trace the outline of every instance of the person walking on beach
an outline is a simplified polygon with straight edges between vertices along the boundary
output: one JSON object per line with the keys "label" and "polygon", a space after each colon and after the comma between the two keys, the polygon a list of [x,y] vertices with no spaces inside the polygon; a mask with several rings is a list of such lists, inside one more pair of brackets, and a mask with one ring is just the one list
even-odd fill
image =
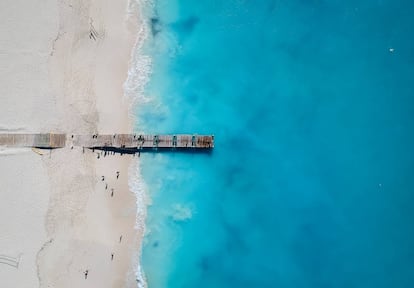
{"label": "person walking on beach", "polygon": [[116,177],[118,180],[120,173],[118,170],[116,173]]}
{"label": "person walking on beach", "polygon": [[114,253],[111,253],[111,261],[112,261],[114,257]]}
{"label": "person walking on beach", "polygon": [[122,240],[122,235],[120,235],[119,242],[120,244]]}
{"label": "person walking on beach", "polygon": [[101,180],[104,181],[105,180],[105,176],[102,176]]}
{"label": "person walking on beach", "polygon": [[88,273],[88,269],[84,272],[85,278],[86,279],[87,279]]}
{"label": "person walking on beach", "polygon": [[111,189],[111,197],[113,197],[114,193],[114,189],[112,187]]}

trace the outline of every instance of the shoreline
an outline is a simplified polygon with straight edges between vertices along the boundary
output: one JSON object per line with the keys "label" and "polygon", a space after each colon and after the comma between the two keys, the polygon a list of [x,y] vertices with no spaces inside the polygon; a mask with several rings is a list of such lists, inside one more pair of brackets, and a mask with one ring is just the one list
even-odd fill
{"label": "shoreline", "polygon": [[[135,132],[136,117],[133,113],[133,109],[144,99],[144,87],[148,82],[151,69],[151,59],[147,56],[141,53],[142,48],[147,37],[147,25],[144,21],[144,12],[146,3],[140,0],[127,0],[128,4],[127,15],[128,21],[130,28],[135,29],[134,38],[134,42],[129,54],[127,76],[124,80],[122,87],[124,99],[129,102],[128,117],[133,123],[133,131]],[[142,265],[141,260],[142,251],[145,234],[145,223],[147,215],[147,207],[150,203],[147,193],[146,185],[142,177],[140,164],[138,160],[131,162],[128,168],[128,189],[134,193],[135,201],[135,223],[134,228],[139,232],[136,234],[137,240],[137,246],[135,251],[131,254],[135,281],[135,287],[142,288],[147,288],[148,285]]]}
{"label": "shoreline", "polygon": [[[45,285],[64,287],[69,279],[77,287],[89,286],[104,287],[136,287],[132,255],[136,254],[140,246],[142,232],[135,229],[136,211],[135,196],[128,188],[128,170],[132,156],[106,156],[102,153],[98,159],[97,152],[86,151],[84,155],[78,148],[78,160],[71,164],[78,166],[82,161],[84,171],[80,172],[76,169],[68,169],[63,173],[76,181],[66,183],[65,187],[76,186],[69,192],[74,196],[67,201],[74,203],[74,207],[83,207],[78,211],[64,216],[69,219],[57,220],[70,228],[63,231],[55,231],[48,234],[62,239],[56,246],[48,248],[51,253],[44,252],[43,261],[44,272]],[[83,116],[80,120],[86,132],[107,133],[126,133],[132,130],[132,122],[128,115],[129,104],[124,97],[123,84],[127,76],[129,57],[133,48],[134,32],[126,22],[126,11],[128,0],[120,3],[91,3],[88,20],[89,31],[83,31],[83,40],[76,39],[82,31],[73,31],[74,39],[70,37],[62,39],[83,46],[77,41],[84,41],[85,52],[81,49],[73,51],[77,57],[69,63],[69,77],[63,80],[63,87],[71,84],[75,76],[75,88],[81,94],[86,91],[96,97],[68,103],[75,106],[81,104],[74,110]],[[53,225],[56,220],[55,211],[61,211],[66,208],[55,202],[56,206],[49,205],[48,226]],[[60,270],[69,271],[67,279],[55,276],[61,274]],[[56,256],[54,250],[65,251],[62,264],[62,255]],[[61,199],[68,191],[55,194],[56,199]],[[93,59],[86,68],[82,59]],[[73,96],[62,101],[73,101]],[[62,154],[73,154],[75,149]],[[66,57],[62,54],[62,58],[57,57],[57,62]],[[55,44],[66,46],[64,41]],[[54,163],[48,163],[48,167],[53,167]],[[92,120],[96,120],[95,125],[91,125]],[[105,181],[99,180],[105,176]],[[56,269],[57,263],[61,269]],[[53,179],[59,178],[54,174]],[[52,268],[50,263],[55,263]],[[86,32],[90,37],[86,38]],[[79,196],[77,189],[81,191]],[[88,81],[82,82],[89,77]],[[116,177],[118,171],[120,176]],[[72,15],[77,18],[77,14]]]}

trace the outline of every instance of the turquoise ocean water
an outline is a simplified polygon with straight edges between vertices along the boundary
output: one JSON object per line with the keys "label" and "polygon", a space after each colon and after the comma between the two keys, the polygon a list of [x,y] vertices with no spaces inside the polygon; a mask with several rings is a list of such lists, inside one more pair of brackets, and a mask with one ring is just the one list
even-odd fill
{"label": "turquoise ocean water", "polygon": [[148,208],[147,235],[143,249],[142,264],[150,288],[171,287],[345,287],[414,287],[414,2],[383,0],[348,1],[330,0],[159,0],[146,10],[151,34],[141,52],[151,56],[153,63],[151,79],[145,90],[150,102],[138,105],[136,126],[145,132],[166,133],[214,133],[217,145],[212,154],[142,154],[141,171],[153,204]]}

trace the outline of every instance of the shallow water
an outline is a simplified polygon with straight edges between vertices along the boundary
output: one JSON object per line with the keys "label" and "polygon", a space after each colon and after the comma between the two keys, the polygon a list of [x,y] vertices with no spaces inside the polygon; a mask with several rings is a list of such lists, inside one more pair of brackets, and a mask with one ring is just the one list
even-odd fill
{"label": "shallow water", "polygon": [[152,101],[137,107],[137,128],[149,133],[215,133],[216,145],[213,154],[142,154],[141,170],[153,202],[148,211],[147,228],[150,232],[145,240],[142,263],[150,287],[414,287],[414,228],[412,224],[414,203],[414,99],[414,39],[412,35],[414,5],[409,1],[356,1],[314,0],[272,1],[226,0],[222,1],[158,0],[148,17],[152,33],[143,51],[153,58],[153,74],[144,94]]}

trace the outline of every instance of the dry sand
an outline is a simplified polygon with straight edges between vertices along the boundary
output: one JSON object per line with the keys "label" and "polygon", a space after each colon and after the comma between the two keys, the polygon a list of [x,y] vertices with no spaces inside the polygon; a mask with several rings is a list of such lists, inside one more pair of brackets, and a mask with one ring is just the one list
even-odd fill
{"label": "dry sand", "polygon": [[[98,152],[67,147],[41,156],[26,149],[0,150],[0,287],[137,287],[134,271],[141,241],[142,231],[136,228],[136,199],[128,187],[128,168],[131,164],[132,156],[98,156]],[[0,131],[86,133],[131,133],[131,122],[128,116],[129,103],[123,97],[122,85],[127,76],[128,62],[135,39],[134,24],[139,22],[133,17],[127,18],[127,0],[118,1],[102,0],[39,0],[35,1],[3,0],[0,4],[0,16],[4,25],[0,26]],[[20,262],[18,267],[13,267],[13,258]],[[86,280],[84,273],[87,269],[89,274]],[[117,180],[117,170],[121,174]]]}

